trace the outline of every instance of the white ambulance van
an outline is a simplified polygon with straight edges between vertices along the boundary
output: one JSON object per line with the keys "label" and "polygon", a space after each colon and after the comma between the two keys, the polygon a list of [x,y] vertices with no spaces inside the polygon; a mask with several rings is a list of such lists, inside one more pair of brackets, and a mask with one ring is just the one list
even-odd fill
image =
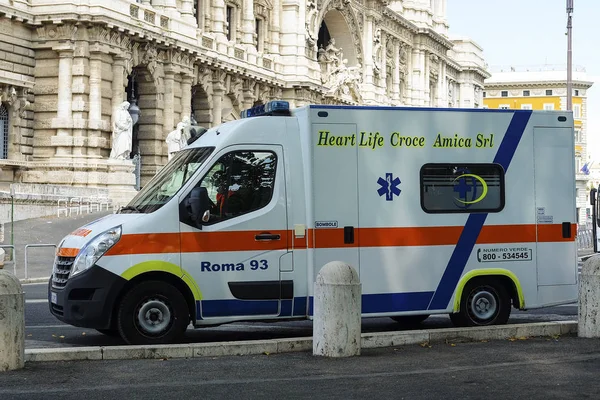
{"label": "white ambulance van", "polygon": [[49,286],[50,310],[60,321],[120,336],[129,344],[176,342],[191,322],[195,327],[212,326],[235,321],[309,319],[313,316],[313,284],[321,267],[332,260],[347,262],[358,271],[362,285],[362,313],[364,317],[388,316],[402,322],[420,322],[432,314],[448,314],[457,326],[506,324],[512,308],[529,309],[577,301],[577,278],[574,137],[572,113],[556,111],[410,108],[311,105],[291,110],[287,101],[275,101],[243,112],[241,119],[211,128],[171,160],[124,208],[68,234],[59,245]]}

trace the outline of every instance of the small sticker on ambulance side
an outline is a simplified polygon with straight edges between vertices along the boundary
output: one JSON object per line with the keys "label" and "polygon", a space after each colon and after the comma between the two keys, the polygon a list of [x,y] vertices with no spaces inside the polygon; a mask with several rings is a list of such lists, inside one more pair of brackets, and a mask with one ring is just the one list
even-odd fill
{"label": "small sticker on ambulance side", "polygon": [[315,223],[315,227],[316,229],[323,228],[337,228],[338,226],[338,221],[316,221]]}

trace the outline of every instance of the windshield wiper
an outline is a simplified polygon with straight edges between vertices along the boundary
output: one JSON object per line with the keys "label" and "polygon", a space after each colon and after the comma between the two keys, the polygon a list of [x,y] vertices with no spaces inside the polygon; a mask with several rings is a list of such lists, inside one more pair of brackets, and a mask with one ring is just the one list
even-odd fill
{"label": "windshield wiper", "polygon": [[142,211],[139,207],[135,206],[124,206],[119,209],[119,213],[120,213],[124,211],[132,211],[134,212],[141,213]]}

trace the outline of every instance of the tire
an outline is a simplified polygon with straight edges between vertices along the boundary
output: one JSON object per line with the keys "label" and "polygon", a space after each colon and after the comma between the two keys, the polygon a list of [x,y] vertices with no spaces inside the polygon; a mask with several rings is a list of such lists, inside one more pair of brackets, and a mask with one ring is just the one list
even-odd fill
{"label": "tire", "polygon": [[189,311],[185,298],[179,290],[166,282],[150,281],[145,281],[133,287],[124,297],[119,306],[117,318],[118,331],[123,339],[129,344],[165,344],[177,342],[183,335],[190,321]]}
{"label": "tire", "polygon": [[406,316],[397,316],[391,317],[393,320],[404,326],[414,326],[418,325],[424,321],[430,316],[428,315],[410,315]]}
{"label": "tire", "polygon": [[468,282],[465,286],[461,297],[460,306],[460,311],[449,315],[453,324],[458,327],[498,325],[506,324],[510,315],[511,309],[511,298],[505,287],[501,283],[496,280],[488,279],[475,279]]}
{"label": "tire", "polygon": [[112,337],[120,337],[120,334],[118,329],[96,329],[96,331],[104,335]]}

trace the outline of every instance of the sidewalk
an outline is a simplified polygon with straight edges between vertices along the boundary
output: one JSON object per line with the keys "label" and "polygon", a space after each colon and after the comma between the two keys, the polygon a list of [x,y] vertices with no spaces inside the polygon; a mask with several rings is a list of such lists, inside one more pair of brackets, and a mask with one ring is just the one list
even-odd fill
{"label": "sidewalk", "polygon": [[[21,279],[25,278],[24,249],[26,244],[53,244],[58,245],[66,235],[85,224],[113,212],[110,211],[102,211],[68,217],[56,217],[56,216],[18,221],[14,223],[14,245],[16,250],[17,270],[17,277]],[[28,278],[42,278],[50,276],[54,259],[55,249],[48,246],[48,248],[29,248],[28,253]],[[10,222],[5,225],[5,238],[4,245],[11,245],[11,226]],[[11,263],[6,263],[4,268],[12,272],[14,267]],[[11,249],[5,249],[6,253],[10,253]]]}
{"label": "sidewalk", "polygon": [[361,356],[342,359],[328,359],[312,356],[312,352],[290,353],[272,355],[213,357],[187,359],[91,361],[47,363],[27,363],[24,370],[0,373],[0,398],[33,400],[49,398],[99,400],[110,398],[146,399],[313,399],[534,399],[597,398],[600,386],[600,340],[565,336],[549,338],[524,338],[486,342],[422,344],[363,350]]}

